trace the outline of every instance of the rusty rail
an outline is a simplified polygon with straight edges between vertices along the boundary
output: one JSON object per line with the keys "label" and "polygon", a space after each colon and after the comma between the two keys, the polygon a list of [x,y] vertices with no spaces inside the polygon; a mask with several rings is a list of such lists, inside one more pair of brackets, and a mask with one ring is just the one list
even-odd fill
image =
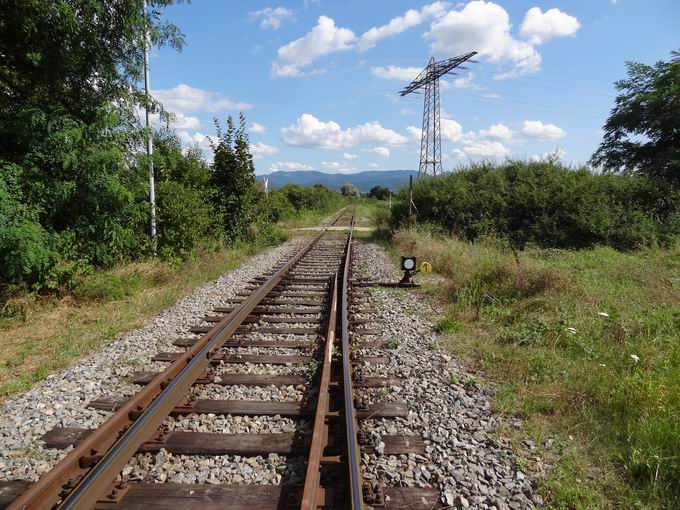
{"label": "rusty rail", "polygon": [[[177,404],[182,402],[193,383],[205,370],[222,345],[236,330],[253,310],[325,233],[325,229],[308,242],[301,250],[235,309],[213,327],[165,370],[157,375],[145,388],[136,394],[103,424],[77,446],[51,470],[31,486],[8,507],[12,509],[49,509],[57,505],[61,508],[92,508],[98,500],[111,491],[115,491],[114,480],[128,461],[144,443],[156,435],[162,422]],[[346,213],[343,209],[334,223]]]}
{"label": "rusty rail", "polygon": [[320,501],[320,487],[321,467],[323,455],[323,450],[326,445],[328,437],[328,429],[329,395],[335,336],[338,301],[337,294],[338,277],[336,275],[331,284],[331,301],[329,312],[321,376],[311,445],[308,460],[301,507],[302,510],[311,510],[316,509]]}
{"label": "rusty rail", "polygon": [[358,443],[358,428],[354,402],[354,397],[349,332],[349,289],[350,279],[349,275],[351,268],[352,236],[355,220],[354,215],[351,220],[350,231],[347,242],[342,282],[341,319],[342,367],[343,387],[346,439],[346,453],[348,466],[350,501],[352,510],[360,510],[364,508],[363,495],[363,482],[360,463],[361,455]]}

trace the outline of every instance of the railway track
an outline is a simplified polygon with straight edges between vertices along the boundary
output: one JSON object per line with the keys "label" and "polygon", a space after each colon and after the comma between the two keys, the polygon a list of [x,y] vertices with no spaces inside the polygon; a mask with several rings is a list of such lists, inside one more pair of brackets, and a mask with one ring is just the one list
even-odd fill
{"label": "railway track", "polygon": [[[312,238],[278,268],[255,278],[224,307],[217,308],[189,331],[195,336],[179,339],[173,344],[185,351],[157,353],[153,360],[169,363],[161,372],[137,374],[134,382],[143,388],[129,399],[111,398],[91,401],[88,406],[113,413],[98,429],[55,428],[44,436],[47,448],[74,448],[36,483],[4,482],[0,485],[0,499],[14,509],[67,508],[305,508],[438,508],[439,492],[433,487],[390,487],[362,480],[362,465],[375,450],[388,455],[424,455],[424,442],[415,436],[385,435],[378,440],[364,437],[360,427],[361,419],[407,416],[407,403],[364,404],[362,389],[392,386],[399,383],[390,375],[363,377],[361,367],[366,364],[385,364],[385,355],[359,355],[359,350],[380,350],[386,346],[369,338],[379,325],[372,317],[365,289],[352,286],[354,211],[346,207],[330,225],[347,225],[348,235],[331,235],[325,231]],[[139,454],[155,454],[163,450],[172,454],[208,457],[230,455],[240,458],[275,455],[305,464],[303,479],[277,485],[157,483],[132,480],[122,474],[132,458]],[[295,419],[299,424],[294,433],[232,434],[176,430],[167,421],[187,414],[199,420],[201,416],[277,416]],[[204,398],[202,390],[210,386],[297,386],[303,392],[301,401],[266,401]],[[288,374],[275,369],[284,366],[304,367],[304,373]],[[260,373],[247,373],[231,367],[261,365]]]}

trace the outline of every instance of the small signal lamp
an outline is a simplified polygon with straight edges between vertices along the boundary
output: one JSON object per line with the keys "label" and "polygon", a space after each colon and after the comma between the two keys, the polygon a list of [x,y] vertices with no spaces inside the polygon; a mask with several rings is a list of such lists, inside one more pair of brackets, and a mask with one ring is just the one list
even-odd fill
{"label": "small signal lamp", "polygon": [[404,271],[412,271],[416,269],[416,266],[417,262],[415,257],[407,256],[402,256],[401,259],[401,269]]}

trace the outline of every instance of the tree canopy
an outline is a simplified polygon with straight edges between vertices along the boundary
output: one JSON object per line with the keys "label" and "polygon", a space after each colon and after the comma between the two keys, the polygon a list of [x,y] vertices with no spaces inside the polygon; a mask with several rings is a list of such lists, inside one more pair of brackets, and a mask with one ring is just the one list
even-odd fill
{"label": "tree canopy", "polygon": [[389,188],[377,185],[370,189],[367,197],[376,198],[382,200],[389,198],[393,194]]}
{"label": "tree canopy", "polygon": [[343,196],[350,197],[357,197],[361,196],[359,191],[355,185],[351,183],[346,183],[341,186],[340,191]]}
{"label": "tree canopy", "polygon": [[627,62],[628,78],[615,83],[619,94],[616,99],[616,104],[604,127],[604,139],[590,160],[592,164],[607,171],[639,173],[680,183],[680,52],[674,50],[669,61],[660,61],[652,66],[636,62]]}

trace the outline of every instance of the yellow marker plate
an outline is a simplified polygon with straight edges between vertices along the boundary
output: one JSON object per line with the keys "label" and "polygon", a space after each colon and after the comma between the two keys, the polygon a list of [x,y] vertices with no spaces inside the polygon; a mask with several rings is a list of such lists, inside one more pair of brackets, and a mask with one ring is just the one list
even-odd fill
{"label": "yellow marker plate", "polygon": [[432,265],[428,262],[421,262],[420,267],[420,271],[423,273],[430,273],[432,270]]}

